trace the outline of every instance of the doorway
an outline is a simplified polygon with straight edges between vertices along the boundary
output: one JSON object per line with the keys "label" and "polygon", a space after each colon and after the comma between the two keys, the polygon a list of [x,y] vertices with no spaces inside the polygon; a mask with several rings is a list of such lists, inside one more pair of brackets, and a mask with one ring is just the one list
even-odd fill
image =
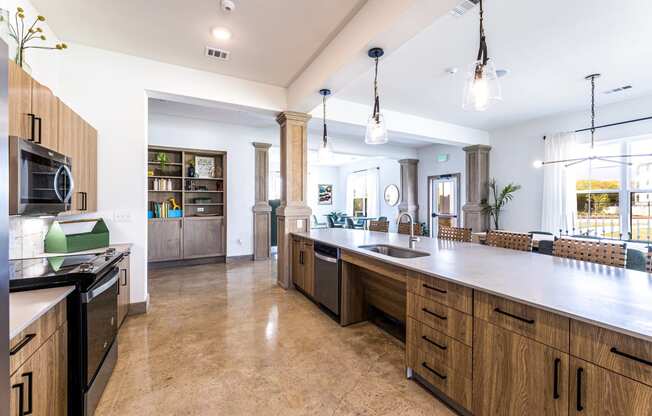
{"label": "doorway", "polygon": [[461,203],[460,200],[460,187],[461,173],[451,174],[432,176],[428,177],[428,204],[430,237],[437,236],[439,225],[458,227],[460,226],[460,217],[459,212]]}

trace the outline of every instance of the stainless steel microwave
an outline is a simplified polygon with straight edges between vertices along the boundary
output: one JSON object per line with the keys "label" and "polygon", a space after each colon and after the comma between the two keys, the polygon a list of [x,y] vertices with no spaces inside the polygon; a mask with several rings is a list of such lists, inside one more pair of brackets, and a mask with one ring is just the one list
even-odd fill
{"label": "stainless steel microwave", "polygon": [[74,181],[72,173],[72,159],[66,156],[29,141],[13,136],[9,138],[10,198],[9,208],[11,215],[49,215],[67,211],[71,209],[71,200],[74,189]]}

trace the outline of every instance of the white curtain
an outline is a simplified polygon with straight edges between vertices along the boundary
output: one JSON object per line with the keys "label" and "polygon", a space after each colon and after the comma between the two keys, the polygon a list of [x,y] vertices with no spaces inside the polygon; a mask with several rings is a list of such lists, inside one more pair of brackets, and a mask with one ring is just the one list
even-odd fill
{"label": "white curtain", "polygon": [[352,173],[347,176],[346,193],[346,205],[345,210],[346,214],[352,216],[353,214],[353,202],[354,198],[355,180],[355,174]]}
{"label": "white curtain", "polygon": [[380,216],[379,208],[380,208],[379,174],[378,169],[373,168],[367,171],[365,176],[366,184],[367,208],[367,216],[372,217],[376,217]]}
{"label": "white curtain", "polygon": [[[542,168],[544,177],[543,183],[542,206],[542,230],[554,233],[558,233],[560,229],[570,231],[576,222],[577,213],[576,198],[576,180],[573,168],[566,168],[563,163],[545,166]],[[545,161],[562,160],[577,157],[577,151],[579,140],[577,134],[570,132],[566,133],[559,133],[547,137],[545,141]]]}

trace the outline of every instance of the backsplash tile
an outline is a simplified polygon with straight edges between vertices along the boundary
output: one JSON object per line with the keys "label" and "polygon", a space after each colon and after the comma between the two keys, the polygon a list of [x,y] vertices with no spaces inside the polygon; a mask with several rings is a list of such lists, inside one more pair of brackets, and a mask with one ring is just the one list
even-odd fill
{"label": "backsplash tile", "polygon": [[44,239],[51,224],[55,220],[52,217],[48,218],[26,217],[18,216],[10,216],[9,239],[10,247],[9,254],[10,259],[22,259],[34,257],[44,253]]}

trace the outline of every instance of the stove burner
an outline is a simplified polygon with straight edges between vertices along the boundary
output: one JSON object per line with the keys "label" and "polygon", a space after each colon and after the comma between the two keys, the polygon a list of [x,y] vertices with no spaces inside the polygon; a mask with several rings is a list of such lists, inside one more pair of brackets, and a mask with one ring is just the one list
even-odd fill
{"label": "stove burner", "polygon": [[83,263],[79,265],[79,271],[85,273],[92,272],[94,268],[94,267],[92,264],[88,263]]}
{"label": "stove burner", "polygon": [[111,248],[107,248],[107,249],[105,253],[106,256],[113,256],[116,252],[116,248]]}

